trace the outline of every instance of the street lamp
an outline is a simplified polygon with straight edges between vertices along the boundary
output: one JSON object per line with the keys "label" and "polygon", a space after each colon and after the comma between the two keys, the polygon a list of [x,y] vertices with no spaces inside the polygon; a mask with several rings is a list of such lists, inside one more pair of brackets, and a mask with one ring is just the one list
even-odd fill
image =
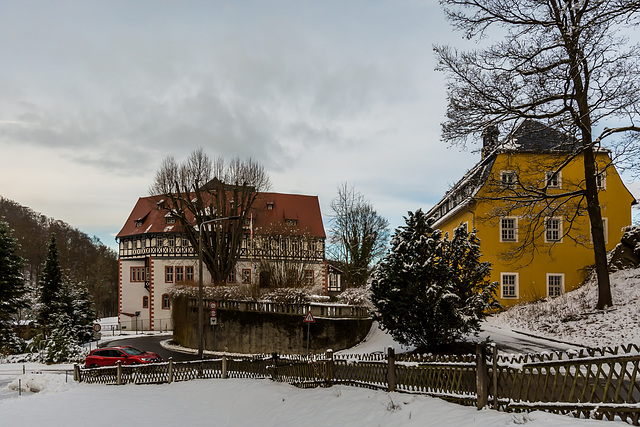
{"label": "street lamp", "polygon": [[218,218],[202,222],[199,226],[199,245],[198,249],[199,255],[199,283],[198,306],[198,358],[203,359],[203,274],[202,233],[203,225],[211,223],[226,220],[238,220],[240,216],[230,216],[228,217]]}

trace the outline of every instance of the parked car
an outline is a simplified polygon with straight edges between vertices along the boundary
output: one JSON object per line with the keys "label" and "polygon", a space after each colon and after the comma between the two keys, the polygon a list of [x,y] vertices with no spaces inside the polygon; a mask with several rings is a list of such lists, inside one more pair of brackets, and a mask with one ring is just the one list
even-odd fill
{"label": "parked car", "polygon": [[116,365],[119,360],[122,365],[127,365],[147,363],[158,362],[162,360],[160,356],[156,353],[143,351],[131,346],[117,346],[113,347],[99,348],[91,351],[85,360],[85,367],[90,367],[111,366]]}

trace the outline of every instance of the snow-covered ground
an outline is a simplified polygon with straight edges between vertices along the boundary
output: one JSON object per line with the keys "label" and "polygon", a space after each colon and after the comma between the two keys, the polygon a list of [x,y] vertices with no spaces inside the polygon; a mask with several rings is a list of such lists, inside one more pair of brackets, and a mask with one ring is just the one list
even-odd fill
{"label": "snow-covered ground", "polygon": [[302,389],[268,380],[229,379],[225,380],[198,380],[160,385],[136,385],[110,386],[69,382],[64,383],[64,376],[40,375],[23,378],[33,384],[38,383],[42,389],[40,393],[0,400],[0,418],[3,426],[26,426],[45,425],[49,427],[100,426],[125,423],[140,426],[340,426],[490,426],[525,424],[532,426],[571,426],[612,425],[605,421],[577,420],[570,417],[536,412],[529,414],[510,414],[489,410],[479,411],[472,407],[465,407],[425,396],[384,392],[346,386],[336,386],[329,388]]}
{"label": "snow-covered ground", "polygon": [[[0,363],[0,425],[45,425],[50,427],[65,426],[106,425],[115,422],[132,422],[139,426],[206,425],[238,426],[341,425],[364,426],[491,426],[525,424],[532,426],[566,426],[613,425],[606,421],[582,420],[539,412],[528,414],[510,414],[461,406],[425,396],[375,391],[345,386],[304,390],[267,380],[199,380],[159,385],[104,386],[73,382],[72,364],[51,366],[36,364]],[[612,280],[615,307],[604,313],[594,313],[596,284],[591,283],[576,291],[550,301],[515,308],[492,317],[485,324],[479,338],[491,337],[518,346],[518,331],[567,342],[567,348],[585,344],[595,347],[633,343],[640,345],[640,269],[613,273]],[[369,353],[393,346],[397,352],[409,350],[392,340],[388,334],[374,328],[362,344],[340,353]],[[110,334],[109,319],[103,319],[103,341],[125,337]],[[544,347],[544,338],[532,343]],[[23,395],[18,395],[18,385],[22,385]]]}
{"label": "snow-covered ground", "polygon": [[514,330],[521,331],[570,343],[575,343],[583,346],[600,347],[633,344],[640,345],[640,269],[631,269],[611,273],[611,282],[614,307],[604,311],[596,311],[594,308],[597,301],[597,284],[592,280],[580,288],[556,298],[534,304],[521,305],[487,319],[488,327],[497,328],[503,331]]}

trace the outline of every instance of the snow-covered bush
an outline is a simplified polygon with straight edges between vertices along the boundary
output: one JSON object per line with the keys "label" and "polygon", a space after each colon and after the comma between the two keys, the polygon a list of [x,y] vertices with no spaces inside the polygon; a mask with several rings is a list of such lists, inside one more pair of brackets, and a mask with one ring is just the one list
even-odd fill
{"label": "snow-covered bush", "polygon": [[[203,292],[204,298],[218,301],[225,300],[251,300],[250,291],[242,287],[236,286],[203,286]],[[170,288],[169,293],[172,298],[183,296],[197,298],[199,290],[197,286],[189,285],[175,285]]]}
{"label": "snow-covered bush", "polygon": [[357,288],[350,288],[338,295],[338,301],[342,303],[352,305],[366,307],[372,310],[374,307],[371,301],[371,294],[370,290],[364,287],[359,287]]}
{"label": "snow-covered bush", "polygon": [[490,263],[480,261],[480,242],[474,233],[470,233],[462,226],[455,229],[451,240],[439,230],[433,230],[424,213],[420,210],[405,217],[406,225],[397,229],[391,244],[391,249],[376,269],[371,287],[372,301],[377,311],[373,316],[399,342],[429,349],[454,342],[471,332],[477,332],[481,321],[491,309],[499,307],[494,294],[498,284],[489,282]]}
{"label": "snow-covered bush", "polygon": [[298,304],[302,304],[306,303],[310,301],[310,291],[306,289],[302,288],[280,288],[272,291],[262,296],[262,300],[269,301],[279,303]]}

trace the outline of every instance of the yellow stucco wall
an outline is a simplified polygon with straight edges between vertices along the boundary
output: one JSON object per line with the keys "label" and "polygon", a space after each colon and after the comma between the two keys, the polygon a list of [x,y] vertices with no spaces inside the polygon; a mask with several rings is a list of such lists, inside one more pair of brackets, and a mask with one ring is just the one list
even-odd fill
{"label": "yellow stucco wall", "polygon": [[[562,218],[563,232],[568,230],[568,235],[563,237],[561,242],[545,243],[544,220],[538,223],[538,229],[531,221],[537,211],[529,211],[527,207],[516,208],[513,203],[487,199],[507,195],[511,191],[500,184],[501,171],[517,171],[518,179],[526,186],[544,186],[546,171],[553,171],[552,161],[557,163],[557,158],[547,154],[512,153],[497,155],[488,179],[476,195],[476,202],[461,208],[438,221],[435,226],[449,233],[461,223],[467,222],[469,229],[475,228],[481,241],[482,260],[492,262],[491,280],[501,283],[498,297],[504,308],[523,301],[531,301],[548,296],[548,274],[563,277],[563,292],[573,290],[583,282],[587,273],[586,267],[594,264],[588,216],[584,210],[586,203],[581,199],[582,212],[577,209],[579,199],[563,204],[557,202],[550,207],[558,210],[551,216]],[[623,228],[631,224],[631,205],[634,199],[622,182],[614,167],[608,166],[599,195],[603,218],[606,222],[605,232],[607,250],[613,249],[620,240]],[[548,194],[556,194],[584,186],[583,159],[579,157],[569,162],[562,170],[560,177],[560,189],[548,189]],[[516,217],[518,222],[518,237],[515,243],[501,241],[500,217],[504,215]],[[517,275],[516,297],[503,298],[501,281],[503,273]],[[610,164],[610,157],[605,153],[598,153],[597,160],[600,171]],[[523,253],[516,253],[526,239],[529,245]],[[533,234],[526,234],[529,228],[537,230]]]}

